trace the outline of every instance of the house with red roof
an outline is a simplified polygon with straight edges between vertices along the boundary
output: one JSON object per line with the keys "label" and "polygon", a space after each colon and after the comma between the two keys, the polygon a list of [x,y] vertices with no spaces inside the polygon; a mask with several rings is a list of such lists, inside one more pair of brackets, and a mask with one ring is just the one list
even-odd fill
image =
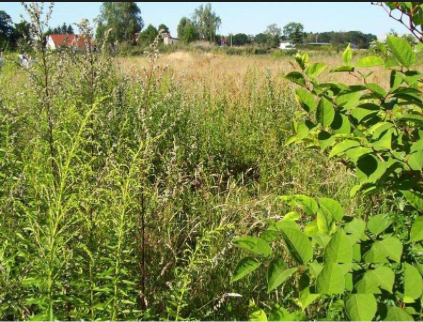
{"label": "house with red roof", "polygon": [[[86,46],[86,39],[82,36],[77,35],[73,34],[52,34],[52,35],[47,36],[46,47],[52,50],[56,50],[60,48],[69,47],[70,47],[76,50],[83,50]],[[91,46],[93,46],[93,45],[90,40]]]}

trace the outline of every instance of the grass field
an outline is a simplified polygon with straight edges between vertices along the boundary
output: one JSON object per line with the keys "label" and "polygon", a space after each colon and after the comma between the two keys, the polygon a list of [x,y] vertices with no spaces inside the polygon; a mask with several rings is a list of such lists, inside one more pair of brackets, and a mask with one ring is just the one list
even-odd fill
{"label": "grass field", "polygon": [[[146,57],[113,59],[87,55],[49,54],[44,65],[40,59],[28,72],[8,61],[0,71],[0,239],[0,319],[120,320],[147,319],[246,320],[250,300],[260,303],[276,301],[287,308],[297,308],[289,287],[267,295],[265,281],[254,274],[240,282],[231,283],[230,278],[241,255],[231,242],[235,237],[258,233],[270,219],[280,219],[289,210],[279,196],[293,194],[334,198],[340,202],[348,215],[360,217],[364,213],[377,213],[383,202],[375,197],[359,203],[349,197],[350,188],[357,182],[354,174],[336,161],[329,160],[317,150],[300,145],[285,146],[285,142],[293,133],[293,117],[298,108],[293,93],[294,87],[281,77],[293,69],[294,57],[276,58],[268,56],[233,56],[176,52],[163,56],[152,62]],[[387,72],[376,68],[371,80],[381,84],[388,82]],[[339,63],[340,55],[310,57],[333,66]],[[325,317],[327,312],[315,305],[307,312],[310,318]],[[329,79],[350,82],[343,76],[331,75]]]}

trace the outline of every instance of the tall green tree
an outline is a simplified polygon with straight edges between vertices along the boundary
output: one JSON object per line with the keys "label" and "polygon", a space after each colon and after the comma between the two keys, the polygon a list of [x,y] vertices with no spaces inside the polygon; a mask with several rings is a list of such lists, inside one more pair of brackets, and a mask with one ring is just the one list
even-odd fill
{"label": "tall green tree", "polygon": [[23,21],[15,24],[14,29],[14,42],[21,47],[27,48],[28,46],[28,40],[30,36],[30,25],[27,21]]}
{"label": "tall green tree", "polygon": [[279,28],[276,24],[272,24],[268,26],[265,32],[265,33],[267,36],[267,43],[272,47],[278,47],[280,42],[280,40],[282,33],[281,28]]}
{"label": "tall green tree", "polygon": [[292,41],[297,44],[303,42],[304,34],[304,27],[301,23],[293,22],[288,23],[283,29],[283,36],[284,38]]}
{"label": "tall green tree", "polygon": [[268,38],[266,34],[264,33],[260,33],[254,36],[254,42],[258,44],[263,45],[267,44],[268,40]]}
{"label": "tall green tree", "polygon": [[198,33],[196,28],[192,21],[188,18],[186,17],[182,17],[178,25],[177,30],[178,38],[182,41],[186,43],[189,43],[198,39]]}
{"label": "tall green tree", "polygon": [[217,30],[219,29],[222,22],[220,17],[214,12],[210,3],[202,5],[195,10],[193,16],[193,21],[199,35],[200,39],[207,40],[215,43]]}
{"label": "tall green tree", "polygon": [[158,31],[153,25],[149,24],[145,30],[140,33],[137,40],[139,45],[144,46],[148,46],[153,43],[158,34]]}
{"label": "tall green tree", "polygon": [[163,32],[170,33],[170,31],[168,27],[169,26],[167,26],[164,24],[160,24],[158,28],[158,31],[162,30]]}
{"label": "tall green tree", "polygon": [[135,2],[104,2],[101,7],[101,12],[98,18],[97,38],[103,39],[106,31],[110,30],[107,41],[112,44],[125,42],[132,43],[135,41],[135,34],[139,32],[143,29],[144,25],[140,9]]}
{"label": "tall green tree", "polygon": [[250,43],[250,39],[249,39],[248,35],[247,35],[243,33],[239,33],[232,36],[232,44],[236,46],[242,46],[247,44]]}
{"label": "tall green tree", "polygon": [[11,20],[11,17],[4,11],[0,10],[0,47],[9,46],[13,44],[13,40],[14,30]]}

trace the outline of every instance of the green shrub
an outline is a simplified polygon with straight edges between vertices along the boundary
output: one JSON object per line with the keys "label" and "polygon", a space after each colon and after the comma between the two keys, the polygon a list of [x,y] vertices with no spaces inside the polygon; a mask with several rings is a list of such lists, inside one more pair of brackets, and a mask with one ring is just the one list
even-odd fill
{"label": "green shrub", "polygon": [[[251,255],[240,260],[232,278],[233,283],[257,271],[267,276],[267,293],[278,292],[282,287],[284,293],[288,293],[298,310],[289,312],[277,305],[267,313],[272,321],[288,320],[326,319],[359,321],[372,320],[376,317],[381,320],[413,320],[413,316],[421,320],[423,280],[423,271],[423,216],[417,216],[408,230],[391,214],[380,214],[373,216],[368,220],[346,216],[341,206],[337,201],[327,198],[314,199],[303,195],[281,197],[282,201],[295,207],[279,221],[269,221],[268,228],[257,237],[242,237],[234,240],[233,244]],[[254,304],[250,319],[258,315],[262,321],[266,314]]]}

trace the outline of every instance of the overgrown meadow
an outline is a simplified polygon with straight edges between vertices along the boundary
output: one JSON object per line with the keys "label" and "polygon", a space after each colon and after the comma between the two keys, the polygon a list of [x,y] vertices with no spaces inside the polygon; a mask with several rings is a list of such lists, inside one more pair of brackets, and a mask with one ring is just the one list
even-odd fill
{"label": "overgrown meadow", "polygon": [[[418,227],[410,244],[409,230],[421,210],[412,210],[403,195],[383,189],[371,194],[351,194],[351,187],[361,184],[354,167],[344,165],[351,160],[328,157],[306,137],[313,132],[299,133],[305,98],[298,94],[298,77],[294,58],[252,57],[231,57],[223,55],[177,54],[161,57],[153,45],[148,57],[141,59],[115,58],[105,46],[95,52],[88,44],[84,52],[41,50],[40,35],[45,22],[33,12],[34,26],[32,43],[34,62],[28,66],[20,66],[14,53],[8,54],[0,73],[0,320],[265,320],[356,319],[368,317],[352,313],[344,297],[344,290],[335,292],[322,286],[307,286],[308,293],[319,296],[304,298],[304,279],[315,281],[325,261],[315,254],[314,267],[305,265],[311,260],[289,237],[289,229],[304,229],[317,218],[319,227],[310,230],[307,239],[317,254],[333,240],[343,239],[337,203],[318,213],[326,197],[338,201],[346,224],[378,215],[382,222],[371,224],[366,233],[360,227],[344,228],[354,241],[368,247],[387,238],[397,238],[405,248],[402,258],[420,271],[413,280],[418,289],[410,297],[397,299],[394,294],[405,293],[402,261],[394,256],[380,255],[383,260],[344,267],[345,274],[359,281],[368,270],[393,264],[395,287],[384,284],[351,286],[350,292],[380,297],[377,320],[387,317],[383,307],[398,307],[398,311],[390,311],[388,318],[422,318],[421,290],[422,250]],[[387,87],[390,71],[372,64],[373,73],[368,79]],[[245,261],[246,252],[275,261],[251,268],[252,257]],[[343,61],[340,55],[329,57],[312,57],[335,67]],[[325,75],[327,82],[353,82],[342,73]],[[78,26],[88,39],[93,30],[85,23]],[[276,249],[271,256],[266,245],[246,236],[255,236]],[[297,76],[295,85],[283,76],[290,72]],[[421,116],[417,95],[414,111]],[[306,58],[301,56],[296,60],[305,67]],[[328,123],[323,112],[317,122]],[[279,273],[276,277],[267,271],[268,266]],[[422,141],[421,122],[416,130]],[[354,261],[360,264],[355,246]],[[279,229],[284,239],[274,236]],[[304,140],[306,144],[292,144]]]}

